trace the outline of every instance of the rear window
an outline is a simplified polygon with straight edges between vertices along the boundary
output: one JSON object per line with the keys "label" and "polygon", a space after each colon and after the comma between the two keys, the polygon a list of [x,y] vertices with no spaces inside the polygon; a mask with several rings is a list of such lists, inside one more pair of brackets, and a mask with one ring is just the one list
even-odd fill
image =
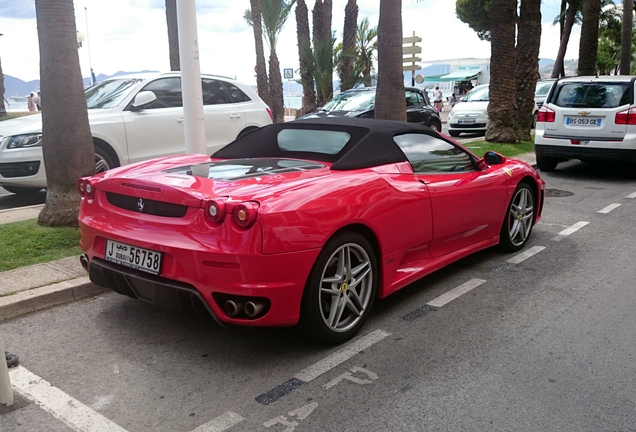
{"label": "rear window", "polygon": [[320,130],[298,129],[284,129],[279,132],[277,136],[278,146],[282,151],[297,152],[309,152],[335,155],[339,153],[349,141],[351,137],[350,133],[339,131]]}
{"label": "rear window", "polygon": [[611,83],[573,83],[569,82],[558,85],[553,94],[551,102],[556,105],[562,107],[591,108],[614,108],[631,103],[631,86],[629,82]]}

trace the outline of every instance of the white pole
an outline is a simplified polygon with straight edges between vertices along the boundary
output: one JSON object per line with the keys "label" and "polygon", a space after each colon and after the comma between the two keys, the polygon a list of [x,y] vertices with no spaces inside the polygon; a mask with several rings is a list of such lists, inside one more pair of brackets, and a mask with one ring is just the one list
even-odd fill
{"label": "white pole", "polygon": [[14,401],[12,388],[8,372],[8,368],[5,356],[4,346],[0,337],[0,404],[7,406],[13,405]]}
{"label": "white pole", "polygon": [[88,26],[88,22],[87,7],[84,7],[85,11],[86,33],[86,40],[88,56],[89,69],[90,75],[90,79],[91,85],[94,85],[95,83],[93,79],[93,73],[91,60],[90,47],[90,42]]}
{"label": "white pole", "polygon": [[199,57],[199,47],[197,33],[196,8],[195,0],[177,0],[177,11],[182,94],[183,98],[185,137],[185,150],[187,154],[206,154],[205,129],[203,110],[202,91]]}

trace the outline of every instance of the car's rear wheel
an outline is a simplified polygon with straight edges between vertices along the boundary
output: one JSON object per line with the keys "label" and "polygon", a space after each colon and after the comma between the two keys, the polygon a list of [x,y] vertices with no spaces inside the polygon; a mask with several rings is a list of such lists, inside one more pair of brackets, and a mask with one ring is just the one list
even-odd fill
{"label": "car's rear wheel", "polygon": [[537,156],[536,160],[537,164],[537,166],[541,171],[545,172],[549,172],[554,171],[556,167],[559,162],[557,159],[541,156]]}
{"label": "car's rear wheel", "polygon": [[309,276],[303,297],[301,312],[301,326],[308,336],[329,343],[342,343],[353,337],[361,329],[369,314],[377,294],[378,274],[375,253],[368,240],[360,234],[355,232],[337,234],[324,246],[315,263]]}
{"label": "car's rear wheel", "polygon": [[20,195],[27,195],[34,194],[42,190],[42,188],[32,187],[22,187],[10,186],[6,185],[8,186],[2,186],[4,189],[11,193],[17,194]]}
{"label": "car's rear wheel", "polygon": [[525,182],[519,184],[516,189],[507,210],[500,233],[500,241],[499,245],[503,250],[514,252],[523,248],[527,242],[532,230],[534,220],[535,200],[533,189]]}
{"label": "car's rear wheel", "polygon": [[109,154],[106,151],[99,147],[95,147],[95,173],[103,172],[116,167],[116,166]]}
{"label": "car's rear wheel", "polygon": [[460,133],[460,132],[449,130],[449,135],[452,137],[459,137]]}

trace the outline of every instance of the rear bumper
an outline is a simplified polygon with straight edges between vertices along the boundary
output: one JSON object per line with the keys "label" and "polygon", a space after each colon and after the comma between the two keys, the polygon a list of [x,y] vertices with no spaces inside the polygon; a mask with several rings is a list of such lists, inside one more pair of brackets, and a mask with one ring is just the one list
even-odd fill
{"label": "rear bumper", "polygon": [[571,159],[603,161],[620,161],[636,163],[636,150],[632,149],[608,148],[589,147],[581,145],[551,145],[535,144],[535,153],[537,158],[544,157],[564,160]]}

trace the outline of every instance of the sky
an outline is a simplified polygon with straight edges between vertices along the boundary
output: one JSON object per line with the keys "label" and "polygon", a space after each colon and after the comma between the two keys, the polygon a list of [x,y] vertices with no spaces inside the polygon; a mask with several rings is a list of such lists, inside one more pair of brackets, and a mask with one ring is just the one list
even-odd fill
{"label": "sky", "polygon": [[[79,53],[82,76],[89,77],[91,65],[96,74],[111,75],[119,71],[134,72],[144,70],[162,71],[169,70],[169,60],[164,0],[75,0],[76,28],[87,37]],[[252,28],[242,19],[250,0],[194,0],[197,8],[197,26],[201,72],[227,76],[249,84],[254,84],[255,48]],[[402,0],[404,36],[418,35],[422,37],[422,66],[442,62],[447,59],[490,57],[490,44],[479,39],[474,31],[456,17],[454,0]],[[0,57],[4,74],[28,81],[39,79],[39,52],[34,0],[0,0]],[[551,23],[559,13],[560,0],[542,0],[542,31],[540,57],[554,59],[557,55],[559,40],[559,29]],[[279,37],[277,49],[281,67],[298,69],[298,56],[295,17],[293,11]],[[378,21],[379,0],[358,0],[359,11],[358,18],[368,17],[374,27]],[[333,0],[333,26],[337,39],[342,40],[345,0]],[[565,58],[577,58],[580,29],[577,25],[573,31]],[[309,10],[313,8],[313,0],[306,0]]]}

